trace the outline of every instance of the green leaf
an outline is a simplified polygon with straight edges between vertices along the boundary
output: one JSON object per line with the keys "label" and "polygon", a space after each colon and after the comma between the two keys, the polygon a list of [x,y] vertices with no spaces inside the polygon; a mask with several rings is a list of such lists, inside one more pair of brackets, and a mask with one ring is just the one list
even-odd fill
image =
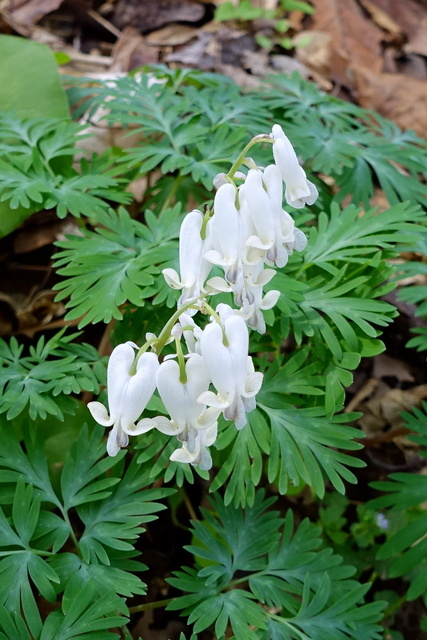
{"label": "green leaf", "polygon": [[0,72],[0,85],[9,89],[3,92],[0,98],[0,111],[12,111],[22,117],[37,117],[70,118],[68,103],[60,78],[52,51],[45,45],[24,38],[5,35],[0,35],[0,57],[3,62]]}
{"label": "green leaf", "polygon": [[57,244],[64,250],[57,254],[55,264],[60,275],[66,277],[53,288],[61,291],[56,300],[69,299],[66,306],[72,310],[65,316],[69,319],[84,317],[79,324],[80,328],[92,322],[108,322],[113,318],[119,319],[123,316],[119,307],[128,301],[137,306],[144,306],[146,298],[151,297],[158,289],[157,281],[162,281],[161,269],[176,257],[176,241],[180,225],[179,207],[166,210],[158,219],[148,211],[146,216],[147,224],[143,224],[131,218],[125,209],[120,209],[118,214],[112,210],[108,213],[96,216],[102,226],[93,231],[85,230],[82,236],[73,236]]}
{"label": "green leaf", "polygon": [[[380,640],[381,628],[377,624],[385,603],[363,604],[363,597],[369,587],[349,579],[355,568],[340,565],[343,559],[323,547],[320,529],[307,520],[302,521],[295,531],[291,510],[287,514],[284,522],[279,520],[276,512],[268,511],[273,501],[265,498],[264,492],[257,492],[253,506],[245,510],[227,507],[218,495],[212,503],[213,512],[203,510],[203,519],[192,524],[194,544],[187,548],[196,556],[195,567],[176,572],[167,582],[187,594],[174,599],[167,607],[172,610],[182,609],[197,633],[214,624],[216,637],[223,637],[229,624],[237,640],[251,640],[275,638],[314,640],[326,638],[330,640],[359,640],[361,630],[369,640]],[[199,566],[200,557],[206,566]]]}
{"label": "green leaf", "polygon": [[50,613],[45,622],[39,640],[82,640],[88,638],[99,640],[116,640],[117,635],[107,630],[126,624],[128,620],[122,616],[117,614],[117,610],[123,611],[123,603],[115,594],[109,593],[94,600],[94,588],[92,584],[88,584],[81,589],[79,596],[70,601],[64,599],[62,603],[62,612],[56,611]]}
{"label": "green leaf", "polygon": [[44,335],[34,346],[30,347],[30,353],[24,357],[22,348],[14,337],[8,344],[0,338],[0,413],[6,413],[8,419],[15,418],[26,409],[33,420],[39,416],[44,420],[49,413],[62,421],[63,415],[60,402],[55,399],[60,394],[78,393],[82,390],[99,392],[99,375],[105,376],[104,365],[99,366],[99,356],[95,348],[87,344],[76,345],[71,342],[78,334],[64,336],[64,329],[45,342]]}

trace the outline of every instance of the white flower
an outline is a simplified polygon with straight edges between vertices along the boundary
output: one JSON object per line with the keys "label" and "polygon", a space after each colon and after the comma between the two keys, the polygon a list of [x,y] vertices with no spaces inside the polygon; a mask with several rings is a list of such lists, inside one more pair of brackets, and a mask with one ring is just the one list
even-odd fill
{"label": "white flower", "polygon": [[[202,357],[194,352],[188,357],[185,368],[187,382],[180,382],[180,368],[178,362],[170,359],[163,362],[157,370],[156,381],[159,394],[171,418],[170,420],[163,416],[158,416],[152,420],[154,426],[160,431],[168,435],[175,435],[185,445],[180,456],[191,456],[189,460],[179,460],[199,464],[203,458],[203,462],[206,466],[208,458],[204,452],[206,442],[211,440],[220,410],[207,408],[198,402],[198,397],[210,387],[210,375]],[[210,429],[207,440],[199,437],[199,431],[204,431]],[[178,460],[176,451],[171,459]]]}
{"label": "white flower", "polygon": [[[204,253],[210,248],[209,229],[209,223],[206,229],[206,238],[202,240],[201,231],[203,223],[203,216],[201,212],[197,210],[193,210],[184,219],[181,225],[179,240],[179,251],[180,277],[174,269],[168,268],[163,270],[163,274],[168,285],[173,288],[183,290],[177,306],[181,306],[188,301],[195,300],[204,292],[203,286],[212,266],[208,261],[204,259]],[[189,313],[195,313],[195,310],[190,310]]]}
{"label": "white flower", "polygon": [[209,470],[212,466],[212,458],[207,448],[214,443],[217,437],[217,424],[216,422],[205,430],[197,431],[193,442],[192,443],[192,450],[190,450],[189,443],[184,442],[182,447],[174,451],[170,456],[170,460],[178,462],[189,463],[195,466],[196,464],[202,470]]}
{"label": "white flower", "polygon": [[272,203],[263,184],[263,175],[261,171],[257,170],[249,170],[245,183],[240,187],[239,192],[240,200],[246,203],[250,217],[256,230],[256,235],[252,236],[246,240],[247,246],[251,246],[266,251],[273,245],[275,237],[275,213],[273,210]]}
{"label": "white flower", "polygon": [[244,276],[244,287],[241,292],[235,294],[234,300],[241,308],[238,312],[245,320],[247,325],[261,334],[265,333],[266,329],[265,321],[261,311],[271,309],[277,302],[281,291],[271,290],[264,295],[263,288],[274,276],[277,273],[271,269],[263,269],[263,263],[254,266],[248,265],[243,266]]}
{"label": "white flower", "polygon": [[273,153],[275,162],[279,169],[286,186],[285,197],[288,204],[296,208],[301,208],[306,204],[312,205],[318,197],[318,192],[316,186],[307,180],[305,172],[299,163],[294,148],[280,126],[276,124],[272,129],[272,136],[274,140],[273,147]]}
{"label": "white flower", "polygon": [[152,353],[143,353],[138,360],[135,374],[131,376],[130,371],[135,359],[135,353],[132,344],[128,342],[115,347],[110,357],[107,370],[107,382],[108,402],[110,415],[102,404],[98,402],[88,402],[88,407],[94,419],[103,426],[114,426],[109,434],[107,444],[107,451],[110,456],[115,456],[121,448],[127,446],[129,440],[128,435],[137,435],[145,430],[135,426],[135,422],[145,408],[154,392],[156,384],[155,375],[159,365],[156,355]]}
{"label": "white flower", "polygon": [[[222,410],[226,420],[234,420],[237,428],[241,429],[246,423],[246,413],[255,407],[255,396],[261,386],[263,377],[262,373],[254,372],[252,360],[248,355],[248,330],[243,318],[236,314],[228,305],[221,304],[216,308],[221,317],[222,325],[214,321],[206,326],[200,339],[200,345],[201,353],[209,371],[212,382],[217,391],[217,395],[210,391],[206,391],[199,396],[198,401]],[[224,344],[223,330],[228,344]]]}
{"label": "white flower", "polygon": [[209,262],[223,267],[225,272],[225,277],[228,282],[234,280],[234,273],[238,267],[239,257],[239,215],[235,203],[237,193],[234,186],[228,183],[219,187],[214,199],[214,214],[210,221],[211,225],[211,233],[213,249],[205,252],[204,256]]}

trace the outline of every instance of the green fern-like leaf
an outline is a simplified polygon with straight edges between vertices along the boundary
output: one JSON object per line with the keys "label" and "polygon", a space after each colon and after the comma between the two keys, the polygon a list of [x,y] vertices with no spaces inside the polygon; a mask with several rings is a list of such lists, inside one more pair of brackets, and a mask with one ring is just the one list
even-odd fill
{"label": "green fern-like leaf", "polygon": [[162,267],[176,258],[176,244],[175,239],[178,235],[180,222],[179,206],[166,211],[158,218],[147,212],[146,225],[132,219],[124,208],[117,214],[112,210],[96,218],[102,226],[93,231],[85,230],[83,236],[74,236],[57,243],[63,250],[57,256],[55,262],[59,275],[66,277],[54,287],[61,292],[57,296],[58,301],[69,298],[66,305],[70,310],[66,317],[70,319],[82,318],[79,326],[82,327],[92,322],[108,322],[113,318],[119,319],[123,316],[119,307],[128,301],[137,306],[143,306],[146,298],[152,297],[159,289],[163,279],[160,272]]}

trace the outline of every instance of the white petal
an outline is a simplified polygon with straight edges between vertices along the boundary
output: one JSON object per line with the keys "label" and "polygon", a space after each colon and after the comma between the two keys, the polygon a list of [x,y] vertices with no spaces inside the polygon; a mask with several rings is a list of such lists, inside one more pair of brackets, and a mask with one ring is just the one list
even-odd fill
{"label": "white petal", "polygon": [[101,403],[93,401],[94,402],[89,402],[87,406],[92,416],[99,425],[106,426],[111,426],[114,421],[109,415],[105,407]]}
{"label": "white petal", "polygon": [[200,404],[204,404],[210,407],[221,410],[229,406],[230,402],[229,398],[224,399],[210,391],[205,391],[199,396],[198,401]]}
{"label": "white petal", "polygon": [[299,229],[295,229],[295,250],[299,252],[304,250],[306,248],[307,244],[307,238],[303,232]]}
{"label": "white petal", "polygon": [[226,266],[227,264],[223,256],[217,251],[213,250],[208,250],[210,251],[205,252],[204,256],[205,260],[206,260],[213,264],[221,266]]}
{"label": "white petal", "polygon": [[121,409],[120,420],[122,428],[128,428],[137,420],[147,405],[153,394],[156,386],[155,375],[159,365],[157,357],[154,353],[146,352],[139,357],[136,374],[130,377],[123,399],[123,405]]}
{"label": "white petal", "polygon": [[214,247],[222,256],[225,265],[231,265],[238,259],[239,237],[239,224],[238,213],[235,204],[236,191],[234,186],[230,184],[225,184],[219,188],[215,196],[214,203],[214,215],[212,219],[212,239]]}
{"label": "white petal", "polygon": [[113,428],[110,432],[108,436],[107,443],[107,452],[109,456],[113,457],[117,455],[121,448],[126,447],[129,441],[128,436],[121,430],[120,426],[116,423]]}
{"label": "white petal", "polygon": [[229,351],[223,344],[223,335],[221,327],[215,322],[206,326],[201,336],[200,345],[201,352],[209,371],[211,379],[221,398],[221,402],[231,402],[235,392],[235,386],[232,363]]}
{"label": "white petal", "polygon": [[263,185],[261,172],[256,170],[250,170],[245,183],[241,188],[244,192],[250,215],[259,237],[263,245],[266,245],[268,249],[274,243],[274,216],[271,202]]}
{"label": "white petal", "polygon": [[140,435],[146,433],[152,429],[157,427],[157,423],[155,419],[149,418],[144,418],[139,421],[136,425],[132,425],[130,429],[124,429],[124,431],[130,435]]}
{"label": "white petal", "polygon": [[260,307],[261,309],[266,310],[273,308],[276,304],[281,294],[280,291],[276,290],[270,290],[263,298]]}
{"label": "white petal", "polygon": [[109,359],[107,370],[107,384],[108,402],[110,414],[114,422],[121,414],[123,402],[123,395],[130,378],[130,370],[135,358],[135,354],[134,350],[130,344],[120,344],[113,350]]}
{"label": "white petal", "polygon": [[250,247],[263,251],[267,251],[271,247],[273,242],[271,239],[267,242],[263,242],[263,241],[259,236],[255,235],[251,235],[245,242],[245,246]]}
{"label": "white petal", "polygon": [[162,273],[167,283],[171,288],[179,290],[183,288],[184,285],[181,282],[178,273],[172,268],[162,269]]}
{"label": "white petal", "polygon": [[275,163],[266,167],[263,174],[263,181],[266,186],[268,195],[271,201],[273,209],[281,210],[283,201],[283,184],[280,170]]}
{"label": "white petal", "polygon": [[179,253],[181,280],[185,287],[191,287],[198,279],[202,254],[203,241],[200,234],[203,222],[203,217],[200,211],[194,210],[186,215],[180,229],[179,244]]}
{"label": "white petal", "polygon": [[176,450],[171,454],[170,459],[172,461],[186,463],[191,463],[195,461],[198,455],[198,451],[191,453],[190,452],[185,442],[181,448]]}
{"label": "white petal", "polygon": [[182,431],[174,421],[170,420],[163,416],[157,416],[154,419],[156,423],[156,428],[162,433],[166,435],[178,435]]}
{"label": "white petal", "polygon": [[[198,422],[198,428],[203,430],[211,427],[217,424],[217,420],[221,412],[220,409],[211,406],[205,410],[199,417]],[[212,392],[207,392],[210,393]]]}
{"label": "white petal", "polygon": [[248,376],[246,381],[244,394],[241,394],[245,397],[249,398],[256,395],[260,390],[262,385],[263,379],[263,374],[260,372],[254,372]]}
{"label": "white petal", "polygon": [[261,287],[265,286],[268,282],[270,282],[275,275],[276,275],[276,271],[272,269],[263,269],[256,279],[254,283],[254,285]]}
{"label": "white petal", "polygon": [[218,276],[215,276],[211,278],[206,282],[206,289],[208,293],[227,292],[232,291],[230,286],[225,279]]}
{"label": "white petal", "polygon": [[186,424],[186,400],[185,387],[179,380],[180,374],[179,363],[173,360],[166,360],[159,367],[156,375],[156,379],[158,391],[167,411],[173,420],[183,429]]}

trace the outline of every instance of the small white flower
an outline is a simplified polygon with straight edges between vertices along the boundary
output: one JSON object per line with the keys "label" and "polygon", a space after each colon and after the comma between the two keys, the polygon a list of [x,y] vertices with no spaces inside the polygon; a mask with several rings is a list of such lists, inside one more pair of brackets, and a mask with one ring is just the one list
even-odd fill
{"label": "small white flower", "polygon": [[375,518],[377,526],[384,531],[388,529],[390,525],[390,521],[388,519],[383,513],[377,513]]}
{"label": "small white flower", "polygon": [[[221,304],[216,308],[221,317],[222,327],[215,320],[206,326],[200,338],[200,345],[201,353],[209,371],[212,382],[217,391],[217,395],[210,391],[206,391],[199,396],[198,402],[223,410],[224,416],[227,420],[233,420],[239,430],[246,424],[246,413],[255,407],[255,396],[262,384],[263,374],[254,371],[251,359],[248,355],[249,340],[247,327],[243,318],[238,315],[227,305]],[[224,344],[223,330],[228,346]]]}
{"label": "small white flower", "polygon": [[[191,456],[189,460],[180,460],[198,464],[203,459],[205,465],[207,459],[203,447],[208,446],[198,432],[210,429],[209,441],[217,422],[221,410],[207,408],[198,402],[198,397],[210,387],[210,375],[202,357],[195,353],[191,353],[187,360],[185,370],[187,379],[184,383],[180,381],[180,368],[178,362],[170,359],[163,362],[157,370],[156,381],[159,394],[169,414],[171,419],[159,415],[152,420],[152,425],[164,434],[175,435],[185,446],[180,455]],[[177,457],[170,458],[178,461]]]}
{"label": "small white flower", "polygon": [[135,374],[131,376],[130,371],[135,359],[135,354],[132,343],[127,342],[116,347],[110,357],[107,369],[107,382],[108,402],[110,415],[102,404],[98,402],[88,402],[88,407],[94,419],[103,426],[114,426],[109,434],[107,444],[107,451],[110,456],[115,456],[121,448],[127,446],[129,440],[128,435],[136,435],[146,431],[134,424],[150,400],[156,387],[155,376],[159,364],[155,353],[143,353],[138,360]]}
{"label": "small white flower", "polygon": [[[168,268],[163,270],[163,274],[168,285],[173,288],[183,290],[177,306],[181,306],[188,301],[197,300],[204,291],[203,286],[212,266],[204,257],[204,253],[210,248],[209,229],[209,223],[207,226],[205,240],[201,236],[201,231],[203,223],[203,216],[201,212],[197,210],[193,210],[184,219],[180,228],[179,249],[180,277],[174,269]],[[188,312],[193,314],[197,311],[193,310]]]}
{"label": "small white flower", "polygon": [[261,171],[257,170],[249,170],[245,183],[240,187],[239,192],[240,199],[246,203],[250,217],[256,230],[256,236],[251,236],[246,242],[247,246],[251,246],[266,251],[273,245],[275,237],[275,226],[274,213],[271,201],[263,184],[263,175]]}
{"label": "small white flower", "polygon": [[275,162],[279,169],[283,180],[286,186],[285,197],[288,204],[296,208],[301,208],[306,204],[310,205],[314,203],[319,195],[316,186],[307,179],[304,170],[300,165],[294,149],[284,132],[281,126],[276,124],[272,129],[272,136],[274,140],[273,147],[273,153]]}
{"label": "small white flower", "polygon": [[226,280],[233,279],[232,274],[237,267],[239,259],[239,215],[235,203],[237,193],[234,186],[228,183],[221,186],[216,193],[214,200],[214,214],[210,221],[211,225],[211,234],[213,249],[205,252],[204,256],[210,263],[224,267]]}
{"label": "small white flower", "polygon": [[182,447],[174,451],[170,457],[170,460],[178,462],[189,463],[194,466],[198,465],[201,470],[209,470],[212,466],[212,459],[208,449],[215,441],[217,437],[217,424],[216,422],[205,430],[196,431],[193,443],[192,441],[192,449],[190,450],[190,442],[184,442]]}

